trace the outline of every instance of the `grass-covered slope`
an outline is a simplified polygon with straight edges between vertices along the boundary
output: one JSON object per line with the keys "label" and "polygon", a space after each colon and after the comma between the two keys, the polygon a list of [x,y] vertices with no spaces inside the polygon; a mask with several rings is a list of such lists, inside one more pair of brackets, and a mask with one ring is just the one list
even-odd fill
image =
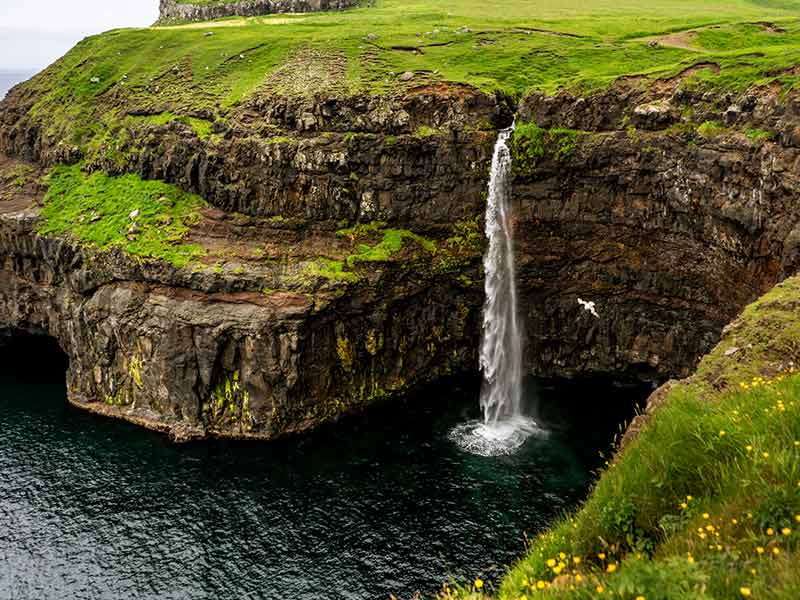
{"label": "grass-covered slope", "polygon": [[48,177],[49,188],[42,211],[43,220],[38,232],[45,235],[69,235],[86,244],[101,249],[119,247],[134,256],[164,260],[181,267],[206,253],[199,245],[182,243],[191,225],[200,221],[199,209],[206,205],[200,197],[182,191],[172,185],[157,181],[144,181],[134,175],[111,177],[99,172],[89,175],[82,171],[80,165],[66,167],[57,167]]}
{"label": "grass-covered slope", "polygon": [[[746,309],[726,331],[722,342],[702,362],[695,376],[670,388],[647,417],[640,417],[637,434],[607,468],[584,506],[533,541],[526,557],[513,567],[495,593],[501,599],[570,598],[608,598],[662,600],[754,598],[795,600],[800,594],[800,433],[800,277],[785,281]],[[468,588],[446,590],[442,596],[483,598],[487,587],[479,580]]]}
{"label": "grass-covered slope", "polygon": [[[662,0],[654,2],[596,0],[555,2],[515,0],[498,5],[472,0],[424,0],[409,3],[399,0],[379,0],[375,5],[342,12],[233,19],[171,27],[116,30],[84,40],[30,84],[34,112],[50,134],[80,146],[114,131],[131,114],[168,112],[210,120],[223,117],[229,108],[268,85],[270,93],[389,93],[427,81],[460,81],[488,91],[500,90],[517,97],[534,90],[553,92],[562,88],[585,91],[600,88],[622,75],[669,76],[699,62],[716,62],[721,72],[703,71],[695,75],[736,90],[773,81],[791,88],[798,79],[793,67],[800,61],[800,1],[718,1]],[[416,74],[409,83],[398,78],[408,70]]]}

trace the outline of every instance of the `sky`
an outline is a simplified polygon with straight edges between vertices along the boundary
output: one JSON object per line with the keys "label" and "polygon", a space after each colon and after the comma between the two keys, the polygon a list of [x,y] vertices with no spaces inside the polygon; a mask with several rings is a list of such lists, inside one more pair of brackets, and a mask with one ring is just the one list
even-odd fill
{"label": "sky", "polygon": [[120,27],[151,25],[158,18],[158,0],[0,0],[0,70],[13,71],[39,71],[61,56],[79,40],[89,35]]}

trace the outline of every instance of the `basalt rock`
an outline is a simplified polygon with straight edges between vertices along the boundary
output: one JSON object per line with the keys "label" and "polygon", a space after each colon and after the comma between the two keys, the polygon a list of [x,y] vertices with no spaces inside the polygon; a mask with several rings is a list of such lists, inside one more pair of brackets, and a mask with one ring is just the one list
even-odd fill
{"label": "basalt rock", "polygon": [[160,0],[160,12],[159,23],[169,23],[191,21],[206,21],[233,16],[249,17],[280,13],[299,13],[319,11],[341,10],[357,5],[357,0],[244,0],[195,4],[173,0]]}

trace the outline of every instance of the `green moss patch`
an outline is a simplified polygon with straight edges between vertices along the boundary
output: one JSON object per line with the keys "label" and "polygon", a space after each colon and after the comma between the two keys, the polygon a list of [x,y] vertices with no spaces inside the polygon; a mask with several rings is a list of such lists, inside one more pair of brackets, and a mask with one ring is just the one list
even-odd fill
{"label": "green moss patch", "polygon": [[530,175],[544,157],[548,157],[558,161],[569,157],[575,149],[580,135],[580,131],[562,128],[544,129],[533,123],[519,123],[514,130],[510,145],[515,173],[522,175]]}

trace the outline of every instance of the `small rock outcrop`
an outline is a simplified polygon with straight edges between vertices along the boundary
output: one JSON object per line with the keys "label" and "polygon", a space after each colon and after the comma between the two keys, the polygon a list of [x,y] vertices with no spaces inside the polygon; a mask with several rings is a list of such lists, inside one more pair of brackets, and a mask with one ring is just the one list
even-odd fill
{"label": "small rock outcrop", "polygon": [[159,24],[166,24],[178,22],[204,21],[233,16],[249,17],[280,13],[298,13],[339,10],[349,8],[357,4],[358,0],[242,0],[227,2],[215,2],[196,4],[174,0],[160,0],[160,13]]}

